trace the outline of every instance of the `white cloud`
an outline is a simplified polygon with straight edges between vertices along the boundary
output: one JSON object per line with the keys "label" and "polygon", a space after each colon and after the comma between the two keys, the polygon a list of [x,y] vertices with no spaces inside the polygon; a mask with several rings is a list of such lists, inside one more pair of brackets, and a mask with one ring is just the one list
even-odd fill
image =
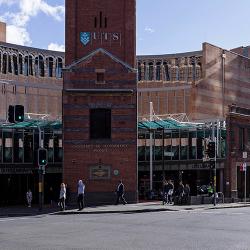
{"label": "white cloud", "polygon": [[58,51],[65,52],[65,45],[60,45],[56,43],[50,43],[48,46],[48,50]]}
{"label": "white cloud", "polygon": [[[65,14],[65,9],[63,5],[53,6],[48,4],[43,0],[0,0],[0,5],[3,4],[19,3],[19,7],[20,11],[16,12],[7,12],[2,16],[0,16],[0,20],[7,22],[7,42],[14,43],[22,45],[31,45],[32,42],[30,38],[29,34],[27,30],[27,26],[31,19],[37,15],[41,12],[47,15],[52,17],[58,21],[63,21]],[[58,45],[57,49],[64,49]]]}
{"label": "white cloud", "polygon": [[22,45],[27,45],[27,46],[31,45],[32,42],[30,38],[29,34],[25,28],[19,27],[12,25],[7,25],[7,35],[6,39],[8,43],[10,43]]}
{"label": "white cloud", "polygon": [[0,0],[0,5],[5,5],[3,4],[10,5],[16,2],[16,0]]}
{"label": "white cloud", "polygon": [[23,15],[30,16],[36,16],[40,11],[54,18],[59,21],[61,21],[65,14],[65,10],[64,6],[53,6],[49,5],[43,0],[21,0],[19,4],[19,5],[21,12],[19,12]]}
{"label": "white cloud", "polygon": [[149,27],[145,27],[144,31],[146,31],[148,33],[154,33],[155,31],[155,30]]}

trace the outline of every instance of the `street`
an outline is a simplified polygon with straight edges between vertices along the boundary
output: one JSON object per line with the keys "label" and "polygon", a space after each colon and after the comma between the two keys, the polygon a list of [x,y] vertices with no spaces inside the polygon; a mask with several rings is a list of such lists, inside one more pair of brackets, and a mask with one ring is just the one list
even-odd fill
{"label": "street", "polygon": [[26,249],[102,249],[171,249],[186,250],[200,249],[213,250],[218,249],[237,250],[250,249],[250,230],[249,226],[250,216],[250,208],[220,209],[210,210],[176,211],[171,211],[144,213],[99,214],[91,214],[57,215],[59,214],[19,217],[10,217],[0,218],[0,250],[15,249],[21,250]]}

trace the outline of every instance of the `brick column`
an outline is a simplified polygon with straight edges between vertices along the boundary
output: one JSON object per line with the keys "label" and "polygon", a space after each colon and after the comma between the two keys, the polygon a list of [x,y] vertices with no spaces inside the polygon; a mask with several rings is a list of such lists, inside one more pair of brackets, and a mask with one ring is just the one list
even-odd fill
{"label": "brick column", "polygon": [[156,63],[154,60],[153,67],[153,81],[156,81]]}
{"label": "brick column", "polygon": [[145,70],[144,63],[141,63],[141,81],[144,81],[145,79]]}
{"label": "brick column", "polygon": [[1,51],[0,58],[1,56],[0,61],[0,73],[2,73],[3,57],[3,53]]}
{"label": "brick column", "polygon": [[164,81],[165,74],[163,73],[164,71],[164,67],[163,62],[162,60],[161,64],[160,68],[161,66],[160,79],[162,81]]}

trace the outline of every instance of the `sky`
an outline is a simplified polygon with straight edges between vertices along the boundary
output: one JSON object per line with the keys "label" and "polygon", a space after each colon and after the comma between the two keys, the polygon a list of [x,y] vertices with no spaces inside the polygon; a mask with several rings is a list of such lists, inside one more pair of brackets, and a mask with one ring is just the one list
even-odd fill
{"label": "sky", "polygon": [[[137,55],[164,54],[201,50],[203,42],[208,42],[226,49],[250,45],[250,0],[153,0],[137,0]],[[64,0],[0,0],[0,20],[7,22],[7,42],[40,48],[64,51],[64,35],[65,15]]]}

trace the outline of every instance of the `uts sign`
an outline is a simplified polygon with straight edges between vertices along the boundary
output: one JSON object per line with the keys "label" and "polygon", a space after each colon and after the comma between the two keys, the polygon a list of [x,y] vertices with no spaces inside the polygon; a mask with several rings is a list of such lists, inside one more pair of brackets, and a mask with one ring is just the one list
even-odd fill
{"label": "uts sign", "polygon": [[81,43],[85,46],[87,46],[89,43],[93,45],[96,44],[107,45],[111,45],[109,46],[116,44],[121,45],[121,33],[117,33],[99,32],[80,32],[80,39]]}
{"label": "uts sign", "polygon": [[80,39],[84,46],[85,46],[90,42],[91,38],[91,33],[89,32],[80,32]]}

